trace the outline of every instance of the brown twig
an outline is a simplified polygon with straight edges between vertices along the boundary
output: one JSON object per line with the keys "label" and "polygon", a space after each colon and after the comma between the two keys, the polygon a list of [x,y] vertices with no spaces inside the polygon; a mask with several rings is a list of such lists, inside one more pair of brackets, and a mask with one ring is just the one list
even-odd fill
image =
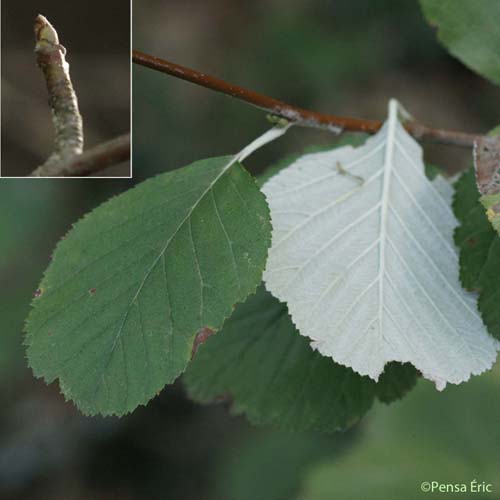
{"label": "brown twig", "polygon": [[[133,62],[140,65],[156,70],[233,97],[246,102],[266,111],[302,126],[321,128],[336,131],[342,130],[374,134],[381,128],[382,122],[375,120],[368,120],[324,114],[300,108],[225,81],[215,77],[165,60],[133,49]],[[477,134],[473,134],[462,132],[431,128],[412,120],[404,122],[405,128],[417,140],[457,146],[461,147],[472,148],[475,141],[484,136]]]}
{"label": "brown twig", "polygon": [[45,163],[36,170],[38,176],[49,176],[60,175],[58,165],[72,157],[81,153],[83,149],[83,131],[82,120],[78,107],[77,97],[70,78],[69,66],[65,58],[66,50],[59,42],[59,38],[55,29],[44,16],[38,15],[35,20],[34,27],[36,44],[35,49],[37,63],[45,76],[55,135],[53,151]]}
{"label": "brown twig", "polygon": [[[58,176],[64,176],[68,177],[75,176],[87,176],[100,171],[107,167],[114,165],[127,160],[130,158],[130,135],[126,134],[111,140],[100,144],[91,149],[62,161],[57,164]],[[34,177],[41,176],[38,168],[30,175]]]}

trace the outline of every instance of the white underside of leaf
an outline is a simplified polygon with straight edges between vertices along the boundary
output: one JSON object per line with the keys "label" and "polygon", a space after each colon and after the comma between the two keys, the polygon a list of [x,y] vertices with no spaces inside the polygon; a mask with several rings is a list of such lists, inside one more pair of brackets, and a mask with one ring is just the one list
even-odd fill
{"label": "white underside of leaf", "polygon": [[457,251],[451,238],[457,222],[450,207],[452,188],[441,176],[430,182],[425,175],[421,148],[406,132],[398,120],[397,101],[390,101],[389,119],[378,133],[357,149],[348,146],[325,152],[305,155],[268,181],[263,188],[269,202],[273,227],[273,240],[264,277],[267,290],[287,304],[291,315],[301,334],[312,338],[312,347],[336,361],[376,380],[390,361],[410,362],[441,390],[448,382],[458,384],[490,368],[494,362],[500,343],[488,334],[478,313],[475,296],[460,287]]}

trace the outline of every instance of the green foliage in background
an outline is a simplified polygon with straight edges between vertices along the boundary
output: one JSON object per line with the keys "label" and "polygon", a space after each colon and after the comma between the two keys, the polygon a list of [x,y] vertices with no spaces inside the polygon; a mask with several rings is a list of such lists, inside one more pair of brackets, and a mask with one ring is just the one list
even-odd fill
{"label": "green foliage in background", "polygon": [[461,225],[456,229],[454,237],[456,245],[460,248],[460,278],[464,288],[479,292],[478,304],[483,320],[491,334],[500,340],[500,311],[498,298],[500,293],[500,237],[488,220],[484,208],[480,202],[473,168],[463,173],[457,182],[453,206],[454,212]]}
{"label": "green foliage in background", "polygon": [[11,179],[3,179],[0,183],[0,252],[2,256],[0,264],[0,280],[3,285],[0,289],[0,333],[1,337],[0,360],[0,374],[5,385],[11,385],[12,381],[25,365],[22,343],[23,322],[29,310],[29,301],[36,286],[40,265],[45,262],[46,256],[43,250],[53,242],[55,223],[47,227],[44,221],[53,219],[57,213],[57,203],[61,201],[62,195],[53,184]]}
{"label": "green foliage in background", "polygon": [[[297,500],[330,500],[336,498],[344,500],[356,500],[367,498],[374,500],[397,499],[420,500],[427,496],[439,498],[467,498],[500,499],[500,477],[498,473],[500,432],[500,402],[498,396],[500,389],[500,373],[497,369],[479,378],[475,378],[466,384],[447,387],[443,393],[438,392],[428,382],[423,382],[405,399],[390,407],[379,406],[374,413],[374,417],[368,421],[363,442],[354,446],[337,461],[330,460],[312,468],[301,488]],[[444,484],[468,484],[469,493],[422,493],[421,483],[435,481]],[[470,493],[470,484],[473,480],[492,484],[493,493]]]}
{"label": "green foliage in background", "polygon": [[452,54],[473,70],[495,83],[500,85],[500,31],[499,27],[500,13],[500,2],[496,0],[420,0],[425,15],[429,23],[437,28],[439,40],[445,45]]}
{"label": "green foliage in background", "polygon": [[227,168],[230,156],[196,162],[188,167],[153,178],[103,204],[79,221],[57,247],[51,264],[45,274],[27,324],[28,359],[35,375],[44,377],[49,383],[58,378],[62,392],[86,414],[124,414],[149,401],[167,383],[171,383],[185,368],[190,358],[196,333],[203,328],[219,329],[237,302],[243,301],[258,286],[265,263],[271,230],[267,205],[253,178],[238,163]]}
{"label": "green foliage in background", "polygon": [[325,460],[332,460],[342,456],[348,448],[354,444],[360,433],[358,427],[350,431],[327,436],[317,433],[287,432],[263,428],[255,430],[226,451],[218,467],[216,477],[218,498],[244,500],[264,499],[269,500],[290,500],[295,498],[305,478],[306,473],[313,465]]}

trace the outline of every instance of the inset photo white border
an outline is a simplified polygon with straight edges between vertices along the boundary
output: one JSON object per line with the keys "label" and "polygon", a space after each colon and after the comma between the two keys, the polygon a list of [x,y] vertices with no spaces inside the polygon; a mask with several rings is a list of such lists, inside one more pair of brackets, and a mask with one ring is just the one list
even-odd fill
{"label": "inset photo white border", "polygon": [[[66,4],[55,5],[49,1],[15,2],[11,0],[3,0],[1,11],[1,89],[2,97],[0,105],[2,143],[0,165],[0,179],[48,178],[55,179],[133,179],[132,128],[132,0],[129,4],[127,52],[128,116],[128,130],[117,125],[117,116],[125,110],[123,92],[118,90],[125,78],[122,43],[117,42],[117,32],[106,32],[105,25],[101,22],[101,36],[97,25],[91,33],[84,29],[86,16],[91,14],[91,9],[84,9],[75,20],[74,8]],[[125,168],[124,162],[128,162],[128,175],[99,175],[114,165]],[[14,164],[19,156],[24,175],[16,175]],[[109,17],[113,17],[117,9],[108,3]],[[89,111],[94,95],[99,106]],[[102,98],[105,94],[112,97],[109,103]],[[86,39],[92,40],[88,49],[85,45]],[[17,155],[23,148],[27,154]],[[116,130],[107,137],[111,128]]]}

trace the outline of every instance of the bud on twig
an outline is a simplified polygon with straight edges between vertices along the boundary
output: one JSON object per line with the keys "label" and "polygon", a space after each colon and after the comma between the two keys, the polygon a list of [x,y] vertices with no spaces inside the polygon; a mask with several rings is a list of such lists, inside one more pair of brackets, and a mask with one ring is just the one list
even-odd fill
{"label": "bud on twig", "polygon": [[36,41],[35,50],[37,62],[45,77],[49,98],[49,103],[52,113],[52,118],[55,134],[53,151],[45,163],[33,172],[31,176],[43,176],[68,175],[60,170],[59,165],[74,156],[82,153],[83,147],[83,134],[82,119],[78,107],[77,97],[70,78],[69,66],[65,58],[66,50],[59,42],[59,38],[55,29],[44,16],[38,15],[35,20],[34,28]]}

